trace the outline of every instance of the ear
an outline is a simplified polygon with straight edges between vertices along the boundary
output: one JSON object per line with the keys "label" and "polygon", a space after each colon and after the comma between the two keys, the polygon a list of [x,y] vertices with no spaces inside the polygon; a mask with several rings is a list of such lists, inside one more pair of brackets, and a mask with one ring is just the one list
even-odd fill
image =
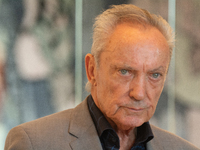
{"label": "ear", "polygon": [[89,82],[93,85],[94,85],[96,81],[95,78],[95,74],[96,68],[94,56],[91,54],[87,54],[85,58],[85,65],[87,77]]}

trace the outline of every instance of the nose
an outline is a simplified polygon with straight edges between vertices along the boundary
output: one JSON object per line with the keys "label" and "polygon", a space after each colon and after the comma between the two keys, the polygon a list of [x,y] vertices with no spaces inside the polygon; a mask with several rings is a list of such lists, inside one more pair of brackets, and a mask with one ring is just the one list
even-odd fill
{"label": "nose", "polygon": [[130,89],[129,96],[133,99],[139,101],[144,100],[146,95],[146,85],[145,78],[141,76],[140,76],[133,78],[130,84]]}

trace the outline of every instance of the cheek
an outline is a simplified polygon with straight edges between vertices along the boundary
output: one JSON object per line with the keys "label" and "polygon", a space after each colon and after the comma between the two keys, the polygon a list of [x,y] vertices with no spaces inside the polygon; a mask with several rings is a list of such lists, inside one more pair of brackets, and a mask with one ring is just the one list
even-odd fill
{"label": "cheek", "polygon": [[152,105],[150,114],[153,115],[156,109],[157,103],[159,101],[155,100],[157,101],[152,102]]}
{"label": "cheek", "polygon": [[102,89],[105,89],[99,93],[99,96],[101,96],[103,95],[102,99],[104,100],[102,101],[101,102],[101,106],[100,106],[103,110],[104,113],[105,111],[106,116],[111,117],[118,111],[119,107],[123,105],[124,102],[125,104],[125,99],[123,98],[126,92],[124,86],[123,86],[116,81],[112,79],[105,83],[102,83],[102,86],[106,87]]}
{"label": "cheek", "polygon": [[156,109],[157,104],[163,89],[163,87],[164,86],[160,85],[155,88],[152,88],[150,85],[149,88],[147,90],[147,92],[148,90],[147,95],[150,105],[149,115],[151,115],[151,117],[154,113]]}
{"label": "cheek", "polygon": [[117,97],[122,94],[128,89],[126,88],[130,86],[127,85],[127,87],[124,82],[122,82],[118,79],[114,76],[116,75],[108,75],[104,77],[105,78],[100,79],[99,85],[101,86],[101,89],[103,89],[102,94],[107,94],[107,96],[112,97]]}
{"label": "cheek", "polygon": [[156,103],[156,105],[158,101],[163,89],[164,85],[164,77],[162,80],[157,83],[148,82],[147,85],[147,95],[152,103]]}
{"label": "cheek", "polygon": [[154,93],[157,94],[153,96],[150,101],[151,105],[151,109],[152,113],[154,113],[159,99],[160,95],[157,93],[158,94]]}
{"label": "cheek", "polygon": [[109,90],[111,95],[115,94],[114,95],[116,96],[122,94],[125,90],[126,88],[123,84],[116,80],[112,79],[111,79],[108,86],[109,86],[110,89]]}
{"label": "cheek", "polygon": [[150,106],[148,110],[147,109],[146,117],[146,121],[150,121],[148,120],[151,119],[155,112],[158,100],[156,99],[154,99],[150,101]]}

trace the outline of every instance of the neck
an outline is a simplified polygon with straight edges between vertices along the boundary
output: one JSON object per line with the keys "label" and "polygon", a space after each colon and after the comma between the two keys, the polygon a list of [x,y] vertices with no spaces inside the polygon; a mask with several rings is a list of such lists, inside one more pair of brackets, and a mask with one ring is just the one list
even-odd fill
{"label": "neck", "polygon": [[131,148],[134,144],[136,139],[137,133],[137,129],[136,127],[128,128],[123,128],[119,126],[115,126],[117,125],[112,122],[111,120],[111,123],[109,119],[109,121],[110,123],[113,128],[116,132],[119,138],[120,142],[120,150],[124,150],[131,149]]}
{"label": "neck", "polygon": [[116,130],[116,131],[120,141],[120,150],[127,149],[125,150],[130,149],[132,148],[130,147],[132,147],[134,143],[136,138],[137,128],[134,128],[129,130],[123,131],[125,130],[118,130],[120,129]]}

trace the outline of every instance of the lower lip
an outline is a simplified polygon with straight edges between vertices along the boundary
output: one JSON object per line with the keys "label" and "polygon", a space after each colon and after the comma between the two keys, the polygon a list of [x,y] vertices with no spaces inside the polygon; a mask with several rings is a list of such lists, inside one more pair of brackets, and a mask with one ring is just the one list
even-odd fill
{"label": "lower lip", "polygon": [[126,108],[134,112],[140,112],[144,111],[145,108],[138,109],[130,108]]}

